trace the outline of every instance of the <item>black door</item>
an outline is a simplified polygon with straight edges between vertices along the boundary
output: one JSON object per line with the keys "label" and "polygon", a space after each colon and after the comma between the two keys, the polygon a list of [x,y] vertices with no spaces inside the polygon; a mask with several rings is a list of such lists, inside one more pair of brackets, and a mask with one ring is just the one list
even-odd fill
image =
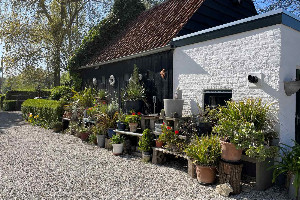
{"label": "black door", "polygon": [[[300,89],[296,94],[296,123],[295,121],[296,126],[295,129],[296,127],[295,135],[296,133],[295,137],[296,143],[297,141],[299,145],[300,143]],[[297,81],[298,80],[300,80],[300,69],[297,69],[296,74]]]}

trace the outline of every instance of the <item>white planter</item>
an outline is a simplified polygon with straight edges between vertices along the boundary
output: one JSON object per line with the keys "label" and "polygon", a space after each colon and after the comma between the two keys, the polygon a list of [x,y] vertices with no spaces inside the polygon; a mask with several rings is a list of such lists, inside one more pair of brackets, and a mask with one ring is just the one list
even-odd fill
{"label": "white planter", "polygon": [[151,160],[151,156],[150,152],[142,152],[142,161],[147,162],[149,162]]}
{"label": "white planter", "polygon": [[164,99],[164,109],[166,117],[173,117],[175,112],[176,113],[178,114],[178,117],[182,117],[182,113],[184,100],[180,99]]}
{"label": "white planter", "polygon": [[300,200],[300,186],[298,189],[298,199],[296,196],[296,190],[293,184],[293,183],[295,176],[294,174],[293,174],[290,179],[289,190],[289,197],[294,200]]}
{"label": "white planter", "polygon": [[105,135],[97,135],[97,143],[100,148],[104,148],[105,146]]}
{"label": "white planter", "polygon": [[123,151],[123,143],[121,144],[112,144],[113,148],[113,154],[116,155],[121,155]]}

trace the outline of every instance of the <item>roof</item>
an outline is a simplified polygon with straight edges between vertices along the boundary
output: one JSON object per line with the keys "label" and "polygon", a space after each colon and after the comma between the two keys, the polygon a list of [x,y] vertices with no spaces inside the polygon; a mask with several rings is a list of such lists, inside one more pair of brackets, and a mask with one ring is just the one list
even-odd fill
{"label": "roof", "polygon": [[300,18],[284,10],[280,9],[278,10],[272,11],[262,14],[225,24],[193,33],[178,37],[174,38],[171,43],[173,47],[179,47],[201,42],[231,35],[253,30],[274,25],[279,24],[283,24],[300,32]]}
{"label": "roof", "polygon": [[205,0],[169,0],[157,6],[156,6],[149,10],[145,11],[133,22],[129,26],[117,40],[112,42],[111,45],[96,54],[97,56],[92,59],[88,66],[93,65],[111,60],[125,56],[135,54],[141,52],[166,46],[179,32],[188,21],[199,8]]}

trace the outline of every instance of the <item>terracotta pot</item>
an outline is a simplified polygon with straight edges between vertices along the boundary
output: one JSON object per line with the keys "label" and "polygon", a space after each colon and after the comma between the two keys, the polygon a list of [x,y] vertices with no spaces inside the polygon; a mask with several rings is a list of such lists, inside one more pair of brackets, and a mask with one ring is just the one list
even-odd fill
{"label": "terracotta pot", "polygon": [[214,183],[214,182],[216,178],[216,167],[210,166],[204,166],[196,165],[196,169],[197,179],[201,184],[210,184]]}
{"label": "terracotta pot", "polygon": [[235,145],[231,143],[223,141],[221,141],[221,150],[222,150],[221,154],[221,158],[226,161],[233,162],[237,162],[241,160],[242,150],[243,149],[237,149]]}
{"label": "terracotta pot", "polygon": [[88,141],[88,140],[90,133],[88,132],[82,132],[80,135],[81,140],[84,141]]}
{"label": "terracotta pot", "polygon": [[156,140],[156,147],[158,148],[162,148],[163,144],[164,143],[158,140]]}
{"label": "terracotta pot", "polygon": [[129,123],[130,132],[136,132],[137,130],[138,123]]}

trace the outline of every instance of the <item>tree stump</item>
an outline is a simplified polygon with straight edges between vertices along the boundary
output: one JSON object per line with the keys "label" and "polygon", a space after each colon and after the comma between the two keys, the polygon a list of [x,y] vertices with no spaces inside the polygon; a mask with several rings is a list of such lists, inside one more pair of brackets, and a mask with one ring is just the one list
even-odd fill
{"label": "tree stump", "polygon": [[241,179],[241,175],[243,164],[239,163],[231,163],[223,161],[220,161],[219,168],[219,180],[220,184],[229,183],[233,189],[233,194],[239,194],[241,191],[241,184],[240,186]]}

